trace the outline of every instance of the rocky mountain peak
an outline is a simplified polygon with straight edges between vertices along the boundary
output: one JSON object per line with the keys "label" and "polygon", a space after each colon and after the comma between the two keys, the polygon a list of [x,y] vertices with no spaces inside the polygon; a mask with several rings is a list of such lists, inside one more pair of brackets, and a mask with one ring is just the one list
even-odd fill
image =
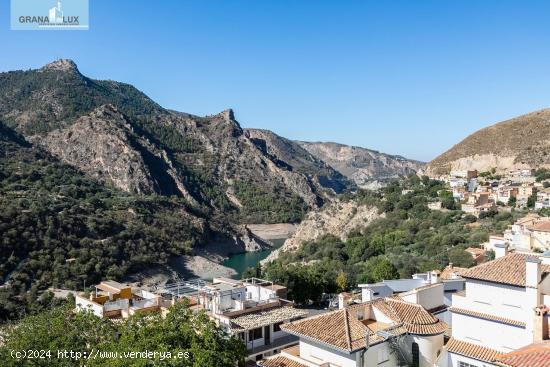
{"label": "rocky mountain peak", "polygon": [[41,70],[46,71],[65,71],[78,72],[78,69],[76,64],[73,60],[69,59],[58,59],[42,67]]}
{"label": "rocky mountain peak", "polygon": [[234,112],[231,108],[230,108],[221,112],[220,115],[225,119],[223,120],[230,121],[235,121]]}

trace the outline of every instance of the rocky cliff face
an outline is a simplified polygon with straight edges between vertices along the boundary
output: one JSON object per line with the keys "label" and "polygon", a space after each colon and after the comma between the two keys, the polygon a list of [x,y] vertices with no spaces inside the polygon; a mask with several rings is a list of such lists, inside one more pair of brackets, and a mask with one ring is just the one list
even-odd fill
{"label": "rocky cliff face", "polygon": [[328,164],[354,182],[359,186],[365,188],[373,188],[386,181],[397,178],[397,177],[414,173],[425,165],[421,162],[407,159],[401,156],[395,155],[390,155],[363,148],[328,142],[298,142],[302,147],[314,156]]}
{"label": "rocky cliff face", "polygon": [[267,263],[276,259],[281,251],[295,251],[302,243],[315,240],[325,235],[330,234],[341,238],[345,240],[350,232],[359,227],[365,226],[374,220],[381,217],[377,208],[359,204],[355,201],[335,201],[319,210],[310,212],[304,220],[298,226],[295,233],[289,238],[285,242],[281,248],[271,253],[262,263]]}
{"label": "rocky cliff face", "polygon": [[98,108],[87,115],[81,117],[73,124],[65,128],[52,131],[45,136],[33,136],[34,142],[43,146],[55,156],[103,182],[107,182],[124,191],[141,194],[150,194],[164,191],[146,162],[145,155],[147,148],[143,146],[133,132],[132,126],[118,110],[113,105],[106,105]]}
{"label": "rocky cliff face", "polygon": [[271,133],[254,130],[244,131],[236,120],[232,111],[227,110],[215,115],[202,117],[164,109],[132,86],[112,81],[93,80],[82,75],[71,60],[59,60],[37,70],[0,73],[0,119],[34,142],[40,144],[55,156],[103,182],[132,193],[145,194],[178,195],[187,198],[189,203],[200,211],[229,218],[234,222],[274,222],[299,220],[307,210],[317,208],[349,184],[341,175],[294,143]]}
{"label": "rocky cliff face", "polygon": [[475,132],[429,163],[426,169],[426,173],[432,175],[446,174],[453,170],[470,170],[487,171],[494,167],[500,172],[518,168],[527,168],[550,167],[550,109],[545,109],[504,121]]}
{"label": "rocky cliff face", "polygon": [[245,129],[245,133],[260,150],[270,157],[273,162],[286,171],[301,175],[305,175],[314,184],[316,189],[320,190],[329,189],[337,193],[342,192],[350,183],[342,174],[320,159],[306,150],[298,143],[280,136],[268,130],[258,129]]}

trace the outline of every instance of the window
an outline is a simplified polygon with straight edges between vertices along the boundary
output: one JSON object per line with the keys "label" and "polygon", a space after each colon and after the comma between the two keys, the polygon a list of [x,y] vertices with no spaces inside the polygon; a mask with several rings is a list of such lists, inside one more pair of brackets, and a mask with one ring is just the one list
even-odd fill
{"label": "window", "polygon": [[255,328],[257,329],[250,330],[249,333],[249,341],[250,341],[262,338],[262,328]]}
{"label": "window", "polygon": [[378,364],[381,364],[389,360],[389,355],[388,348],[387,348],[384,346],[378,349]]}
{"label": "window", "polygon": [[478,367],[478,366],[468,363],[461,361],[459,361],[459,366],[457,367]]}
{"label": "window", "polygon": [[412,351],[411,349],[412,355],[412,366],[415,367],[419,367],[419,347],[418,343],[414,342],[412,344]]}
{"label": "window", "polygon": [[276,332],[281,331],[280,327],[283,323],[284,322],[280,322],[273,324],[273,331]]}

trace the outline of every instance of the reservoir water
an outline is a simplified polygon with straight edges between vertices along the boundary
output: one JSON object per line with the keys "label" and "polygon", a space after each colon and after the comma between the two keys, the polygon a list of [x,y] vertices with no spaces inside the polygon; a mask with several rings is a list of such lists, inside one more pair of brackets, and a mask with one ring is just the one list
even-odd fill
{"label": "reservoir water", "polygon": [[241,279],[241,275],[247,268],[252,267],[256,267],[259,262],[264,259],[273,251],[278,248],[282,246],[282,245],[286,239],[282,238],[283,239],[275,239],[270,241],[274,245],[272,248],[260,251],[254,252],[249,252],[232,255],[223,262],[222,265],[233,269],[238,273],[232,277],[235,279]]}

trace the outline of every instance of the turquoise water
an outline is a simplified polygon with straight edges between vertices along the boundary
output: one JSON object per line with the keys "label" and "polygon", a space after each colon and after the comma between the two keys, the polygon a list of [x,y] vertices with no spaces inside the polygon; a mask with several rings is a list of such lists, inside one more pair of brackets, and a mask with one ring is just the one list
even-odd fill
{"label": "turquoise water", "polygon": [[254,252],[249,252],[233,255],[231,256],[221,264],[225,266],[233,269],[238,273],[232,277],[235,279],[240,279],[243,272],[249,267],[256,267],[259,262],[264,259],[275,249],[280,247],[284,243],[285,239],[276,239],[270,241],[275,245],[272,248],[265,250]]}

